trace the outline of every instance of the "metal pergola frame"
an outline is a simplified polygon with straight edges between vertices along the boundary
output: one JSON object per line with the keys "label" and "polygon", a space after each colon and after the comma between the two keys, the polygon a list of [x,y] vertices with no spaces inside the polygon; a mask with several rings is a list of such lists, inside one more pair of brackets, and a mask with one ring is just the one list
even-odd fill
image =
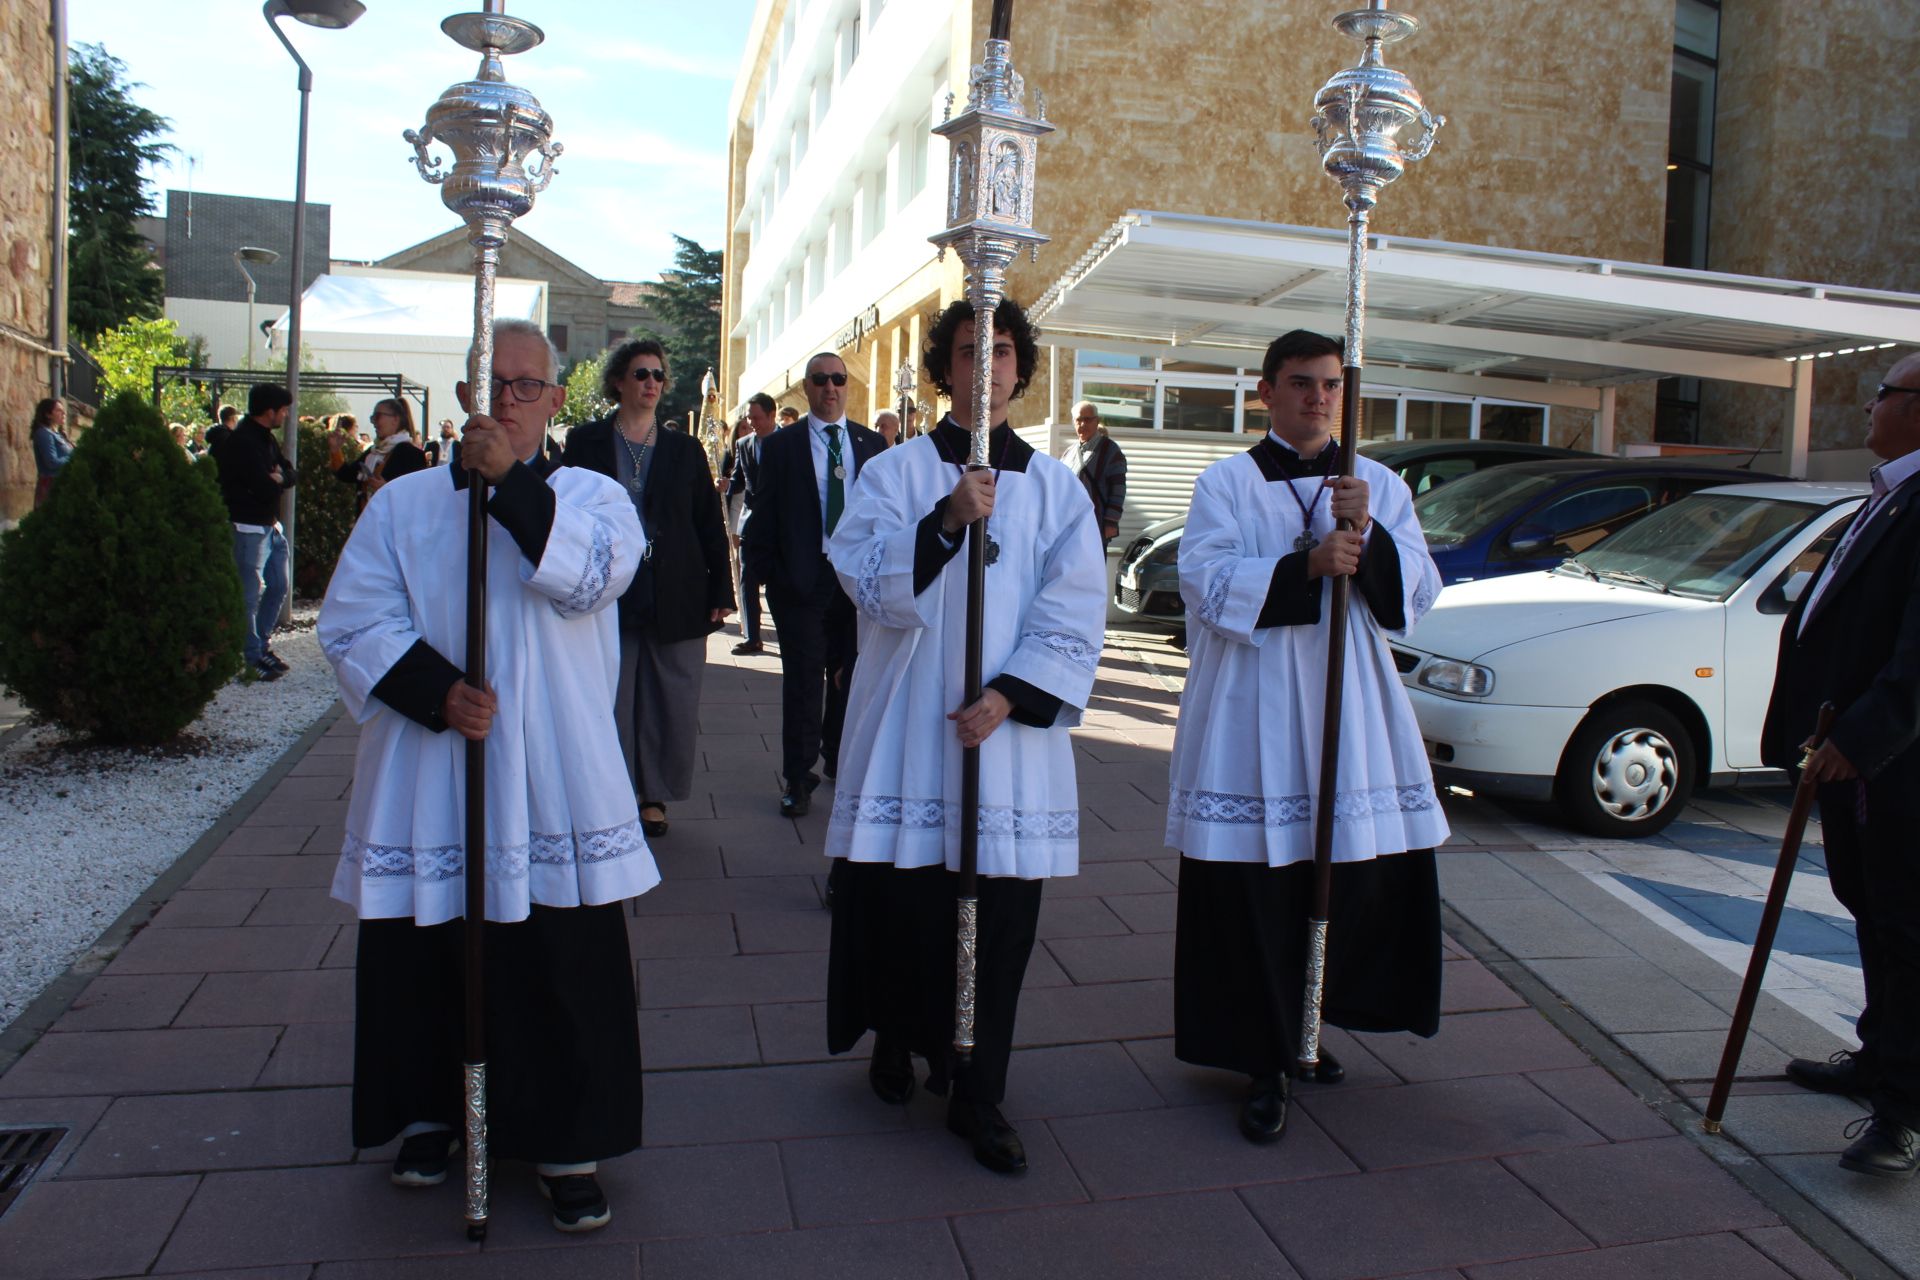
{"label": "metal pergola frame", "polygon": [[[419,407],[415,420],[422,424],[429,422],[430,390],[402,374],[303,371],[300,380],[303,389],[380,394],[398,399],[404,397],[414,400]],[[161,388],[167,382],[204,383],[211,386],[210,419],[216,422],[224,391],[231,386],[249,387],[262,381],[279,381],[275,371],[226,368],[203,368],[188,366],[160,366],[154,370],[152,396],[157,405]]]}

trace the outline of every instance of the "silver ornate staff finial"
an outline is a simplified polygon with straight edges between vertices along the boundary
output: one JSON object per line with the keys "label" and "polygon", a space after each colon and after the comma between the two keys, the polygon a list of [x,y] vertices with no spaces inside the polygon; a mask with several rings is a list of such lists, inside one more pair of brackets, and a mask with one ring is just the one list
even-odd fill
{"label": "silver ornate staff finial", "polygon": [[[1365,302],[1364,233],[1380,190],[1400,176],[1408,163],[1426,158],[1446,117],[1430,114],[1408,76],[1382,62],[1382,47],[1413,35],[1421,25],[1413,15],[1386,10],[1383,0],[1371,0],[1367,9],[1345,12],[1332,19],[1339,31],[1364,42],[1360,63],[1334,75],[1315,97],[1316,114],[1311,120],[1325,171],[1341,185],[1350,215],[1349,291],[1346,322],[1347,365],[1362,365],[1362,320]],[[1401,134],[1417,121],[1424,133],[1410,143],[1402,144]]]}

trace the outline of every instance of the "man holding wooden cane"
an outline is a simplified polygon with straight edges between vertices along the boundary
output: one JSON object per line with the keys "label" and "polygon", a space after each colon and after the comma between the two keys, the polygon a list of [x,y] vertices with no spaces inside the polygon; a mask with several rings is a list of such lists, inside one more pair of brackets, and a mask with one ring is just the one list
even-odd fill
{"label": "man holding wooden cane", "polygon": [[1856,919],[1866,1004],[1857,1022],[1861,1048],[1821,1063],[1797,1058],[1787,1065],[1788,1077],[1808,1089],[1870,1097],[1873,1113],[1849,1129],[1841,1167],[1870,1176],[1907,1179],[1920,1167],[1920,863],[1915,857],[1913,832],[1920,829],[1920,481],[1920,355],[1896,362],[1868,404],[1867,448],[1883,461],[1872,469],[1872,493],[1783,625],[1777,675],[1762,740],[1765,762],[1791,768],[1815,724],[1820,703],[1832,701],[1838,713],[1829,736],[1810,756],[1804,773],[1817,785],[1830,888]]}

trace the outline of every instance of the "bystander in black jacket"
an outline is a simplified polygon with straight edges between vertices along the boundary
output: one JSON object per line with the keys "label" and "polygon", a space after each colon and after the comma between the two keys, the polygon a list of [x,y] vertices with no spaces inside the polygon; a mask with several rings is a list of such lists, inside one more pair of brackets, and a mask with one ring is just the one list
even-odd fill
{"label": "bystander in black jacket", "polygon": [[[281,493],[296,483],[294,468],[286,459],[274,434],[252,417],[242,418],[229,435],[214,445],[213,455],[218,468],[219,485],[233,523],[269,527],[279,520]],[[277,467],[282,478],[276,482],[270,473]]]}
{"label": "bystander in black jacket", "polygon": [[[650,551],[633,583],[618,603],[621,630],[642,630],[658,641],[672,642],[706,635],[723,625],[711,620],[712,610],[734,607],[729,550],[717,492],[704,450],[692,436],[663,427],[656,431],[640,513]],[[617,477],[615,426],[611,415],[575,427],[569,434],[561,462]]]}

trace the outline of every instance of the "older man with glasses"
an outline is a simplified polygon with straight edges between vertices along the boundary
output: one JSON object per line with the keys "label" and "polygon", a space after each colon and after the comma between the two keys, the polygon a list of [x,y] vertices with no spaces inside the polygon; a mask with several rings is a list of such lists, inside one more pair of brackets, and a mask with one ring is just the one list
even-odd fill
{"label": "older man with glasses", "polygon": [[843,591],[827,555],[827,543],[865,466],[886,446],[879,435],[846,417],[848,373],[840,356],[826,351],[809,359],[803,386],[810,413],[762,440],[752,516],[743,534],[743,556],[753,579],[764,584],[780,642],[782,670],[782,816],[805,817],[819,781],[813,765],[823,759],[827,778],[835,777],[840,734],[856,643],[853,605]]}

